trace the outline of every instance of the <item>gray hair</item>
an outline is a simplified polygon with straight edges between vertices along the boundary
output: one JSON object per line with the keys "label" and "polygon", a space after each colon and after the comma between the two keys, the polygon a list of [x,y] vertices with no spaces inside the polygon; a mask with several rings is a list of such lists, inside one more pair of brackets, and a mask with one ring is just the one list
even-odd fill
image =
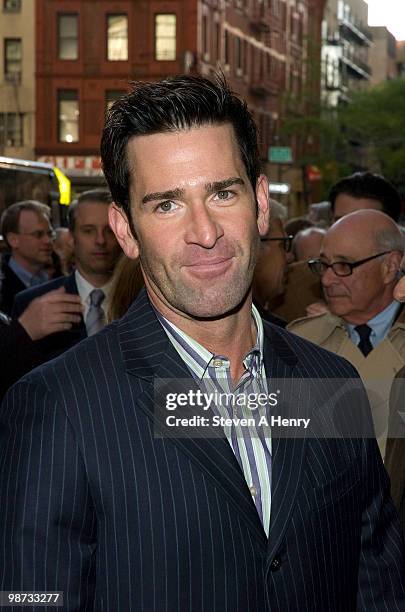
{"label": "gray hair", "polygon": [[389,251],[398,251],[403,254],[405,249],[404,250],[405,242],[405,238],[399,227],[397,227],[392,229],[376,230],[374,234],[375,243],[377,250],[382,252]]}

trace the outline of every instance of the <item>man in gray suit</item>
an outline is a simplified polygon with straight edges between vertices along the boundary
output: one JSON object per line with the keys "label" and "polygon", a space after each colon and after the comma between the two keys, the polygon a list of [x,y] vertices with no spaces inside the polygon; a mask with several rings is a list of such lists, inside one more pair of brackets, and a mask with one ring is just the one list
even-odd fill
{"label": "man in gray suit", "polygon": [[[320,395],[330,379],[357,377],[349,363],[263,320],[252,305],[251,284],[260,242],[268,223],[268,180],[260,171],[256,128],[247,107],[221,82],[186,75],[154,83],[141,83],[111,108],[102,139],[103,166],[113,197],[109,221],[127,257],[139,257],[146,286],[124,317],[19,382],[8,395],[0,416],[1,558],[13,560],[2,569],[2,590],[38,589],[63,591],[66,610],[221,612],[261,612],[273,610],[325,611],[400,610],[405,606],[403,544],[385,473],[374,438],[353,437],[349,413],[338,403],[332,413]],[[277,422],[270,428],[242,424],[248,408],[215,400],[216,392],[242,400],[269,397],[275,380],[290,379],[278,404],[259,406],[257,413],[311,422],[307,435],[297,425],[286,437]],[[167,381],[183,380],[193,394],[183,413],[186,422],[192,415],[207,418],[207,430],[193,424],[169,435],[157,425],[170,425],[158,402],[174,399],[159,391]],[[369,423],[362,387],[357,385],[357,412]],[[198,391],[214,400],[204,411],[192,407]],[[322,425],[332,416],[337,434],[328,439]],[[345,438],[339,425],[349,426],[351,437]],[[310,378],[318,379],[312,391],[307,385]],[[220,417],[226,419],[218,429],[213,426]],[[300,393],[291,398],[292,387]]]}

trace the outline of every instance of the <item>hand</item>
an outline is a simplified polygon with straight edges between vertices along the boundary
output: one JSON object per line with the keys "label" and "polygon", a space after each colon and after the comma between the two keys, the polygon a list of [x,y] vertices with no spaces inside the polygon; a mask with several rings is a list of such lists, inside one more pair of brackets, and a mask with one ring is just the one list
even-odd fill
{"label": "hand", "polygon": [[65,288],[61,287],[33,300],[19,318],[18,321],[24,328],[32,340],[38,340],[50,334],[57,332],[71,329],[72,325],[81,321],[83,310],[80,299],[78,295],[66,293]]}
{"label": "hand", "polygon": [[306,316],[313,316],[322,314],[328,312],[328,309],[326,303],[322,301],[318,301],[320,302],[315,302],[306,307]]}

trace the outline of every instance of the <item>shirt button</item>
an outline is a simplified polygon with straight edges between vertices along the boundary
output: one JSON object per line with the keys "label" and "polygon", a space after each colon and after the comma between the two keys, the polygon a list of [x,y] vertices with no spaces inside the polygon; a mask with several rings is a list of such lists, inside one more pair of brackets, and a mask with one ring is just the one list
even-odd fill
{"label": "shirt button", "polygon": [[214,367],[217,368],[222,367],[223,363],[222,360],[218,359],[215,359],[213,362]]}
{"label": "shirt button", "polygon": [[253,486],[252,485],[249,489],[252,496],[255,497],[257,494],[257,489]]}

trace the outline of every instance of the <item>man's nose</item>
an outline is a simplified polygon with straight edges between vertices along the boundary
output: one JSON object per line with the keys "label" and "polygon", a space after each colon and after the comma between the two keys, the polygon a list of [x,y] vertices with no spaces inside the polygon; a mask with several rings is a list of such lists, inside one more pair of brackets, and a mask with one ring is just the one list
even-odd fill
{"label": "man's nose", "polygon": [[211,248],[215,245],[217,241],[224,233],[220,223],[215,217],[214,213],[207,205],[202,202],[192,205],[189,209],[185,239],[186,243],[193,244],[197,244],[205,248]]}
{"label": "man's nose", "polygon": [[321,277],[321,282],[324,287],[328,287],[339,282],[339,278],[335,273],[331,267],[328,267]]}
{"label": "man's nose", "polygon": [[44,231],[41,237],[41,239],[45,242],[49,244],[52,243],[53,245],[54,239],[53,230],[48,230],[50,231]]}
{"label": "man's nose", "polygon": [[103,228],[99,228],[96,232],[96,243],[99,244],[105,244],[106,240],[105,230]]}

